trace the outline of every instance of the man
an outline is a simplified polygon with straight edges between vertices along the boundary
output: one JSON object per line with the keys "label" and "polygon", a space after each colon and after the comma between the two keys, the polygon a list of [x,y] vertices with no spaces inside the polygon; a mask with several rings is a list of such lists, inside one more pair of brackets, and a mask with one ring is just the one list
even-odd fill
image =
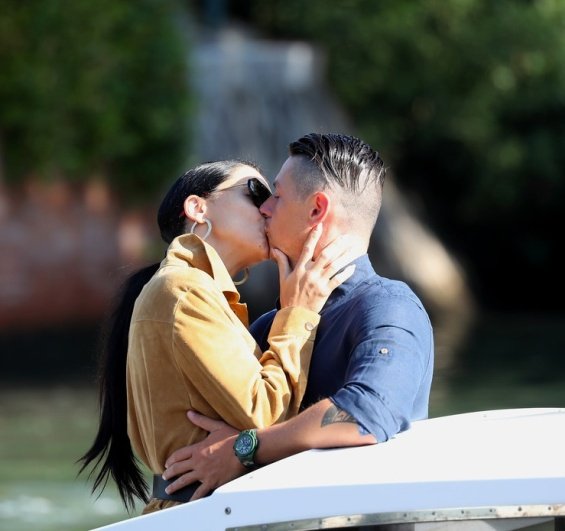
{"label": "man", "polygon": [[[322,223],[324,230],[314,256],[330,241],[344,234],[356,252],[355,274],[333,292],[322,310],[311,363],[307,386],[300,413],[288,421],[265,428],[239,432],[224,423],[189,411],[189,419],[211,433],[203,442],[178,450],[168,460],[164,478],[172,481],[166,492],[171,493],[196,481],[201,482],[191,499],[197,499],[255,466],[267,464],[307,449],[363,445],[383,442],[409,427],[411,421],[426,418],[433,371],[433,333],[427,313],[416,295],[404,283],[383,278],[374,272],[367,255],[370,237],[380,210],[385,173],[383,161],[371,147],[355,137],[335,134],[309,134],[290,144],[290,153],[274,182],[275,193],[259,208],[266,219],[267,232],[271,246],[285,252],[292,267],[298,258],[307,235],[314,225]],[[257,319],[250,330],[264,348],[275,310]]]}

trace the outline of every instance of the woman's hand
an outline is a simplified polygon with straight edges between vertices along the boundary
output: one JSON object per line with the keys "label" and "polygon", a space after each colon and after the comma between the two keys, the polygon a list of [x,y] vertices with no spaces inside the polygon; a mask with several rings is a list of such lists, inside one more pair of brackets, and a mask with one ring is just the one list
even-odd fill
{"label": "woman's hand", "polygon": [[313,255],[322,234],[322,224],[318,224],[311,231],[304,245],[301,255],[293,269],[291,269],[287,256],[278,249],[273,248],[271,252],[279,268],[280,290],[280,300],[281,308],[293,306],[300,306],[319,313],[333,290],[349,278],[354,273],[355,265],[346,266],[359,255],[346,245],[346,236],[339,237],[327,244],[315,260],[313,260]]}

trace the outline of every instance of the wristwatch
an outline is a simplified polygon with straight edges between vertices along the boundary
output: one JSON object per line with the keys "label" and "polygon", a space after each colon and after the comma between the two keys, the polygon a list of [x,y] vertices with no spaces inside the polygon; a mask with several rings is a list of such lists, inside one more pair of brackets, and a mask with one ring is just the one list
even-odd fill
{"label": "wristwatch", "polygon": [[257,436],[257,429],[248,429],[240,432],[234,443],[233,448],[235,455],[246,468],[254,468],[256,465],[254,458],[256,452],[259,446],[259,442]]}

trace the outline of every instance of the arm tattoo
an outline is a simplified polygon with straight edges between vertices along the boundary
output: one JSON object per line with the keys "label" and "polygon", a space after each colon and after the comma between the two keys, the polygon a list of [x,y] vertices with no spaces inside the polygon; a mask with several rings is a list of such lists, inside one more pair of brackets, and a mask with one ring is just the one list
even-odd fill
{"label": "arm tattoo", "polygon": [[322,427],[336,423],[350,423],[357,424],[357,423],[354,417],[348,413],[340,409],[336,406],[332,404],[328,409],[324,415],[321,422],[321,427]]}

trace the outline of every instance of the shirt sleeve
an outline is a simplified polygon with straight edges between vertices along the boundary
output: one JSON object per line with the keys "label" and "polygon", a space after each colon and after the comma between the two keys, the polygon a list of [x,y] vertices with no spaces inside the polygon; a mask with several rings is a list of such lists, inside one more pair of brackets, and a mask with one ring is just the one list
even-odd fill
{"label": "shirt sleeve", "polygon": [[336,406],[352,415],[359,425],[361,434],[373,434],[379,442],[383,442],[410,426],[416,396],[431,372],[430,367],[433,362],[433,343],[429,321],[426,314],[410,302],[397,301],[394,308],[376,309],[368,319],[371,323],[369,332],[365,334],[365,338],[357,344],[351,353],[345,377],[345,384],[330,398]]}
{"label": "shirt sleeve", "polygon": [[303,308],[294,307],[282,309],[276,314],[268,339],[270,348],[262,353],[247,330],[232,312],[222,293],[198,286],[186,292],[177,305],[173,335],[173,352],[180,369],[199,394],[224,421],[237,428],[264,427],[296,414],[304,393],[316,330],[320,318],[318,314]]}

